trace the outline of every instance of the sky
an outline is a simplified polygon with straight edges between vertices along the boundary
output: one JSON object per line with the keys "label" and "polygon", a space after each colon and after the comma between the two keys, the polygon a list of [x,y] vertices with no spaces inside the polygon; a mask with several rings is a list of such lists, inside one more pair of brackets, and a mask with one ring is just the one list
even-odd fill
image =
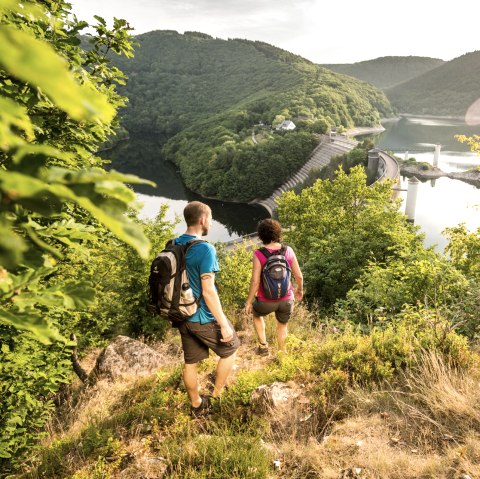
{"label": "sky", "polygon": [[100,0],[72,0],[73,11],[80,20],[93,21],[93,15],[100,15],[111,25],[113,17],[126,19],[134,29],[134,35],[154,30],[198,31],[221,39],[238,38],[263,41],[300,55],[316,63],[352,63],[387,56],[424,56],[450,60],[466,53],[480,49],[480,36],[478,32],[478,15],[472,11],[476,3],[469,0],[458,0],[451,2],[444,0],[404,0],[400,2],[390,2],[383,0],[346,0],[340,1],[312,0]]}

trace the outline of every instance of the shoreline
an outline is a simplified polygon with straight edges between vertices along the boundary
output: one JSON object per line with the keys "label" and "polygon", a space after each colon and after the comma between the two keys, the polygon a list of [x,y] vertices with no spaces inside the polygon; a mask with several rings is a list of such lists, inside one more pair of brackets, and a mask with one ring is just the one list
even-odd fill
{"label": "shoreline", "polygon": [[385,121],[392,121],[399,120],[403,117],[408,118],[424,118],[428,119],[449,120],[453,120],[460,121],[465,123],[465,116],[440,115],[424,114],[402,113],[398,113],[397,116],[384,119],[381,120],[382,124]]}
{"label": "shoreline", "polygon": [[476,170],[469,170],[458,172],[445,172],[438,168],[432,168],[428,170],[421,170],[420,165],[407,165],[400,162],[400,174],[407,177],[415,177],[422,182],[443,177],[446,177],[450,179],[459,180],[480,188],[480,171]]}
{"label": "shoreline", "polygon": [[347,137],[351,137],[360,136],[385,132],[385,128],[381,125],[377,125],[379,126],[369,127],[357,127],[351,128],[345,131]]}

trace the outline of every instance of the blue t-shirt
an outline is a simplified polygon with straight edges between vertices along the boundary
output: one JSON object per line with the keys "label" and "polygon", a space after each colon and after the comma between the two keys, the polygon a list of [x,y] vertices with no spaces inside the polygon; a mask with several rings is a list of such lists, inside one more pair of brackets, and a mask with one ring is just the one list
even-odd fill
{"label": "blue t-shirt", "polygon": [[[195,297],[199,298],[202,292],[200,275],[207,273],[215,273],[219,271],[219,267],[215,247],[209,243],[205,242],[200,242],[190,247],[186,256],[186,265],[187,273],[192,290]],[[204,324],[215,321],[215,319],[202,297],[200,301],[200,306],[196,313],[187,320]],[[175,244],[185,244],[189,241],[198,237],[192,235],[184,234],[175,239]]]}

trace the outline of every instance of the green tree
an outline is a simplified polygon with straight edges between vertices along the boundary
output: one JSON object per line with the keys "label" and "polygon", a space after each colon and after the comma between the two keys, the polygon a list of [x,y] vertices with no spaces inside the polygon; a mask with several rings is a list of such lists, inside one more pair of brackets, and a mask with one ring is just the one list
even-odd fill
{"label": "green tree", "polygon": [[386,182],[367,187],[364,169],[360,166],[355,166],[348,175],[340,168],[334,181],[318,180],[312,187],[304,189],[301,193],[287,192],[278,200],[278,216],[283,226],[287,229],[286,238],[294,247],[304,268],[307,290],[307,298],[316,300],[325,307],[333,305],[337,299],[344,298],[364,269],[372,261],[384,262],[390,257],[396,257],[422,247],[422,236],[418,235],[400,211],[398,201],[392,198],[391,183]]}
{"label": "green tree", "polygon": [[419,248],[415,251],[409,251],[395,257],[389,258],[386,263],[371,263],[364,270],[354,286],[346,295],[346,301],[337,302],[342,317],[347,317],[357,322],[365,323],[389,317],[402,311],[406,305],[414,306],[421,304],[433,310],[443,310],[445,317],[458,324],[466,319],[469,314],[464,310],[459,317],[456,305],[463,303],[464,298],[471,293],[469,283],[465,276],[449,261],[442,255],[434,252],[432,248],[424,249]]}
{"label": "green tree", "polygon": [[480,281],[480,228],[473,232],[469,232],[465,224],[461,224],[455,227],[448,228],[444,231],[444,235],[448,238],[448,243],[445,251],[449,254],[454,265],[468,277],[478,282]]}
{"label": "green tree", "polygon": [[0,7],[0,379],[0,466],[5,466],[35,443],[52,407],[52,395],[69,376],[67,360],[69,349],[64,337],[65,324],[93,301],[95,292],[91,282],[73,269],[77,264],[72,259],[80,256],[86,263],[93,247],[116,236],[147,259],[149,252],[149,243],[140,226],[125,214],[136,197],[127,184],[142,182],[138,177],[100,169],[101,161],[93,154],[114,130],[116,110],[126,103],[115,91],[115,85],[125,80],[119,69],[109,67],[108,53],[131,55],[130,28],[126,21],[114,19],[113,29],[108,29],[104,20],[97,16],[96,34],[91,37],[92,45],[87,54],[80,47],[79,32],[88,25],[70,16],[70,4],[60,0],[41,2],[4,0]]}
{"label": "green tree", "polygon": [[239,309],[243,307],[248,294],[252,269],[252,255],[256,246],[251,242],[244,241],[243,244],[236,245],[229,251],[221,247],[218,249],[219,255],[220,271],[218,275],[219,292],[222,303],[227,309]]}

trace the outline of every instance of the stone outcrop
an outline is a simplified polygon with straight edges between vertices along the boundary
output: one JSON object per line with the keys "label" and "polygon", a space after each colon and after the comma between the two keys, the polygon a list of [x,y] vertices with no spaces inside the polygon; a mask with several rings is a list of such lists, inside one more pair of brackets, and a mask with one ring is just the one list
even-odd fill
{"label": "stone outcrop", "polygon": [[254,390],[251,396],[251,405],[253,410],[258,413],[281,412],[290,409],[297,400],[301,393],[296,386],[279,382],[275,382],[270,385],[263,385]]}
{"label": "stone outcrop", "polygon": [[92,371],[89,375],[89,380],[106,379],[114,380],[124,375],[137,375],[150,374],[156,369],[170,361],[165,356],[141,342],[125,336],[119,336],[101,352]]}

